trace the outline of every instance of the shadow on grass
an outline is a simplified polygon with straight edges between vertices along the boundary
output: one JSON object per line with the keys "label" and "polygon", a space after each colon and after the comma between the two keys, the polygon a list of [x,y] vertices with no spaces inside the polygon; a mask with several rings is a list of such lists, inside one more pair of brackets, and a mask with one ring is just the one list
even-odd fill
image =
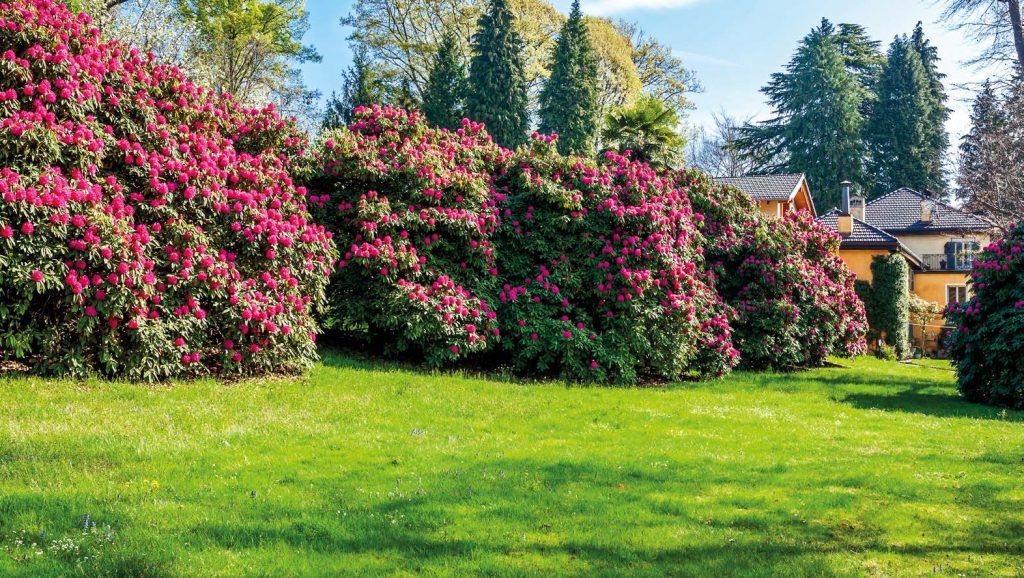
{"label": "shadow on grass", "polygon": [[959,418],[993,420],[1019,423],[1024,421],[1024,412],[983,405],[966,401],[957,396],[941,393],[925,393],[926,390],[935,389],[935,383],[920,382],[899,386],[888,386],[892,389],[901,388],[888,394],[880,394],[856,392],[840,396],[837,400],[860,409],[871,409],[918,414],[946,418]]}
{"label": "shadow on grass", "polygon": [[[676,493],[704,495],[713,483],[698,478],[683,484],[665,484],[672,474],[657,475],[582,462],[539,463],[535,461],[501,460],[470,465],[456,487],[445,487],[441,479],[428,480],[429,494],[383,501],[346,511],[346,517],[311,517],[308,510],[283,509],[262,520],[212,520],[195,525],[188,532],[190,544],[228,549],[304,550],[326,556],[356,556],[388,565],[391,571],[409,570],[419,573],[458,572],[460,562],[496,570],[525,556],[549,558],[566,565],[562,571],[585,571],[589,575],[646,575],[757,576],[791,575],[836,576],[852,574],[838,570],[833,555],[883,553],[928,560],[938,555],[977,556],[1017,556],[1023,551],[1018,539],[1021,526],[1012,509],[994,510],[984,524],[965,529],[957,525],[926,526],[932,539],[923,538],[919,544],[900,544],[902,537],[886,538],[886,528],[875,525],[871,508],[818,508],[811,524],[792,514],[788,506],[754,498],[737,504],[734,497],[676,503],[649,491],[663,486]],[[483,481],[477,473],[485,466],[492,471],[536,472],[544,490],[530,490],[511,481]],[[731,484],[750,483],[759,487],[785,487],[785,481],[771,476],[753,482],[737,471]],[[804,489],[798,499],[810,503],[829,490]],[[620,493],[611,482],[623,478],[637,493]],[[648,540],[644,536],[665,535],[671,528],[675,538]],[[338,506],[324,503],[312,510],[331,512]],[[959,535],[977,539],[958,540]]]}
{"label": "shadow on grass", "polygon": [[[862,371],[855,367],[830,363],[823,369],[786,372],[738,372],[726,380],[688,381],[671,385],[687,389],[729,387],[745,384],[788,393],[798,393],[803,390],[826,390],[833,401],[850,405],[857,408],[909,413],[946,418],[963,418],[1018,422],[1024,422],[1024,412],[1009,410],[968,402],[959,397],[951,384],[922,377],[908,378],[900,374],[891,376]],[[385,360],[367,353],[346,347],[330,346],[321,350],[322,363],[325,367],[365,371],[397,371],[432,377],[445,376],[483,380],[519,385],[561,382],[538,379],[520,378],[507,371],[491,371],[479,368],[460,369],[449,371],[428,369],[421,365]],[[912,368],[944,379],[945,373],[928,367],[919,366]],[[573,387],[589,387],[584,384],[564,384]],[[893,365],[903,370],[907,365]]]}

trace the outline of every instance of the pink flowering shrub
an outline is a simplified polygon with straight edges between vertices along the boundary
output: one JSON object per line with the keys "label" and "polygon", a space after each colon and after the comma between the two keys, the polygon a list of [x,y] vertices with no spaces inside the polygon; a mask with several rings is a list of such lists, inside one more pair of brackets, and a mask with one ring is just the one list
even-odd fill
{"label": "pink flowering shrub", "polygon": [[29,361],[39,373],[80,375],[90,373],[149,380],[210,372],[241,374],[306,368],[316,357],[314,316],[322,302],[335,251],[328,232],[309,220],[304,192],[289,175],[306,139],[271,110],[247,110],[187,81],[180,72],[118,43],[102,42],[87,16],[74,14],[51,0],[0,1],[0,183],[0,358]]}
{"label": "pink flowering shrub", "polygon": [[466,122],[455,133],[429,128],[420,112],[376,107],[359,109],[351,127],[327,134],[319,177],[315,177],[310,201],[319,219],[333,231],[342,255],[331,289],[331,326],[352,336],[368,339],[374,350],[389,354],[409,354],[424,358],[433,365],[449,363],[473,353],[483,352],[500,336],[496,316],[488,297],[499,282],[491,238],[498,224],[497,197],[491,194],[491,178],[511,153],[492,143],[480,124]]}
{"label": "pink flowering shrub", "polygon": [[736,311],[731,323],[743,367],[753,369],[784,369],[822,366],[828,355],[854,356],[864,351],[867,326],[863,306],[853,287],[853,277],[838,255],[839,239],[803,212],[793,213],[779,221],[769,221],[759,216],[757,209],[746,195],[734,188],[714,185],[705,174],[688,169],[675,174],[675,183],[687,193],[694,207],[704,218],[699,222],[706,238],[705,258],[719,294]]}
{"label": "pink flowering shrub", "polygon": [[735,365],[738,355],[732,344],[727,310],[705,277],[699,248],[703,241],[686,195],[646,165],[611,153],[600,167],[587,159],[559,156],[550,137],[535,136],[532,145],[519,150],[509,170],[496,178],[496,193],[501,201],[501,223],[496,242],[502,285],[496,304],[502,326],[501,347],[519,371],[552,373],[573,380],[631,383],[644,376],[671,379],[690,375],[707,376],[722,375]]}
{"label": "pink flowering shrub", "polygon": [[617,157],[604,168],[582,159],[561,157],[545,138],[516,153],[496,147],[480,125],[467,121],[455,132],[428,128],[420,113],[376,107],[360,109],[351,127],[326,135],[321,175],[313,181],[311,203],[319,217],[334,233],[342,254],[331,290],[332,326],[350,335],[366,336],[377,352],[418,355],[434,366],[471,356],[512,364],[519,372],[561,376],[573,380],[632,382],[645,374],[672,379],[686,374],[719,375],[733,366],[737,355],[730,342],[727,311],[703,278],[696,231],[687,199],[646,166]]}
{"label": "pink flowering shrub", "polygon": [[946,313],[947,322],[956,327],[945,342],[957,370],[959,390],[968,400],[1019,409],[1024,408],[1024,289],[1024,222],[1013,227],[1000,241],[991,244],[976,258],[970,281],[973,293],[966,303],[951,303]]}

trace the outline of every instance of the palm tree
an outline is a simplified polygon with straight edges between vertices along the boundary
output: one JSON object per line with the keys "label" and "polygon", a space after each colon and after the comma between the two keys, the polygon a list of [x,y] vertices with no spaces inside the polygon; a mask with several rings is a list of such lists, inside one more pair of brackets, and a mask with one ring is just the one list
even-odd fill
{"label": "palm tree", "polygon": [[610,149],[623,153],[628,150],[632,158],[656,166],[672,166],[678,161],[686,141],[676,130],[679,120],[676,110],[656,97],[645,95],[630,106],[621,107],[607,114],[604,121],[603,139],[608,144]]}

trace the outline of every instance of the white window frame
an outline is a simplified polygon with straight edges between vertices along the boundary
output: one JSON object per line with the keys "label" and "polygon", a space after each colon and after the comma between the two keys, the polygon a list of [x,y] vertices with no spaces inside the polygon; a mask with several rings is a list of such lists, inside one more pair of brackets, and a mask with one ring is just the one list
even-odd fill
{"label": "white window frame", "polygon": [[965,298],[962,300],[956,302],[961,303],[965,302],[970,298],[968,286],[962,283],[955,283],[951,284],[945,284],[945,297],[947,306],[954,301],[949,300],[949,288],[956,288],[959,297],[959,289],[963,289]]}

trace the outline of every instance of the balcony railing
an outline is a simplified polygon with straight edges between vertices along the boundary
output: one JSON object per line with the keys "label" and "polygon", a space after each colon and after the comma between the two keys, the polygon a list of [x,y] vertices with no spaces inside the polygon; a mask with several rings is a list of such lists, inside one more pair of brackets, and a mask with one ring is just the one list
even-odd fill
{"label": "balcony railing", "polygon": [[972,252],[963,252],[955,254],[926,254],[921,256],[924,269],[928,271],[970,271],[973,265],[976,253]]}

